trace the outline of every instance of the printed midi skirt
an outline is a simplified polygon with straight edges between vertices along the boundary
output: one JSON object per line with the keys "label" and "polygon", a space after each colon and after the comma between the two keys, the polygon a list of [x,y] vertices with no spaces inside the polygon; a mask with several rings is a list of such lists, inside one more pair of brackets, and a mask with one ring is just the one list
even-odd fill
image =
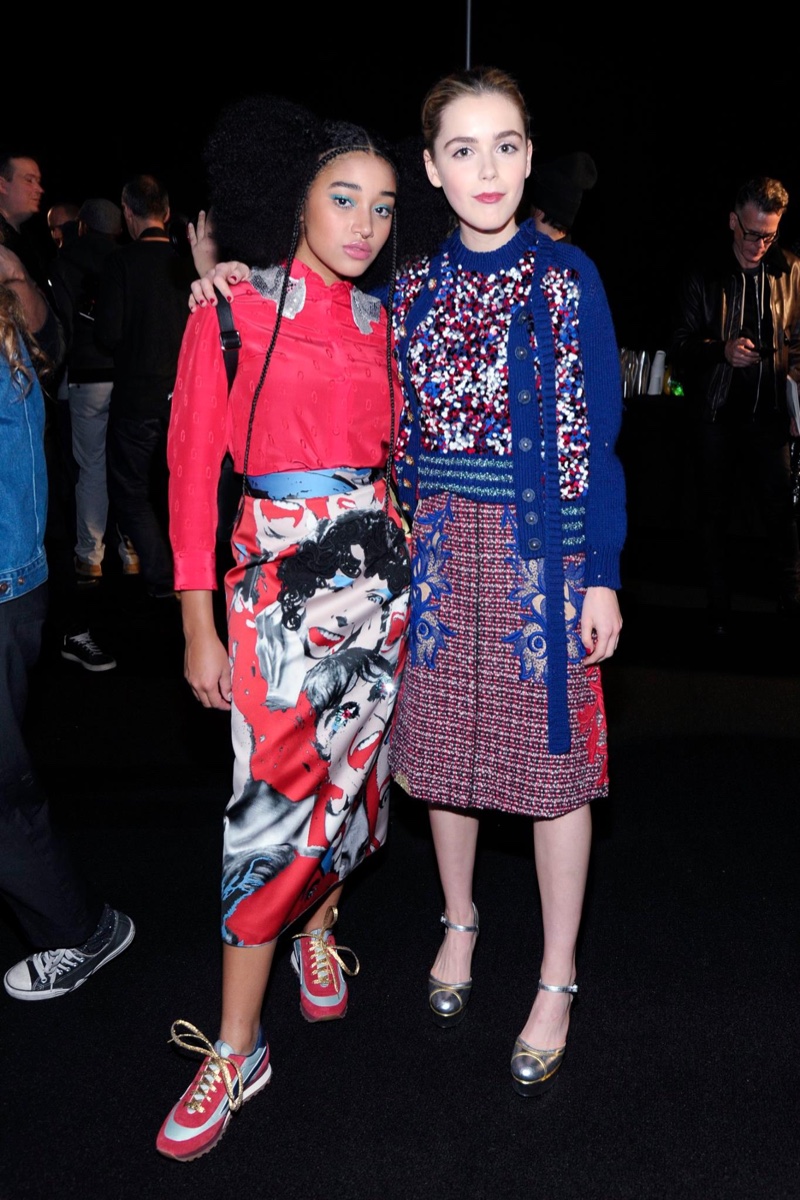
{"label": "printed midi skirt", "polygon": [[412,542],[412,591],[408,657],[392,738],[390,767],[400,785],[411,795],[429,803],[463,809],[490,809],[552,818],[577,808],[608,791],[606,721],[599,667],[581,665],[585,652],[579,639],[579,621],[584,591],[582,554],[564,558],[564,593],[568,662],[568,704],[571,739],[570,753],[554,755],[548,752],[547,691],[547,606],[544,599],[544,560],[523,560],[517,550],[514,507],[479,503],[450,493],[422,499],[415,515]]}
{"label": "printed midi skirt", "polygon": [[407,543],[395,513],[385,515],[383,480],[347,492],[310,499],[245,498],[232,536],[235,564],[226,577],[232,681],[233,793],[225,815],[222,896],[222,935],[227,944],[243,946],[265,944],[317,902],[385,841],[388,822],[388,737],[405,655],[409,570]]}

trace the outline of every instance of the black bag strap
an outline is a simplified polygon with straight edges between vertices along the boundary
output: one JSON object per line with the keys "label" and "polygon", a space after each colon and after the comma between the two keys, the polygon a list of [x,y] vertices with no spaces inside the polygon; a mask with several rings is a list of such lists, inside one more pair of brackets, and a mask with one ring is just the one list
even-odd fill
{"label": "black bag strap", "polygon": [[220,343],[223,354],[229,394],[238,369],[239,350],[241,346],[241,336],[234,322],[231,304],[215,286],[218,300],[216,310],[220,328]]}

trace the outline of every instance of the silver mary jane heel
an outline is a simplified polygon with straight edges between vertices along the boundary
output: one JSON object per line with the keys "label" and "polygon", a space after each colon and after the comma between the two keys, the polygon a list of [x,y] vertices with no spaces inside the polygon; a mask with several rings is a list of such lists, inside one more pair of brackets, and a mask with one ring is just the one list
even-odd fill
{"label": "silver mary jane heel", "polygon": [[[553,1049],[541,1049],[532,1047],[520,1037],[516,1039],[511,1060],[512,1085],[517,1093],[526,1097],[542,1095],[555,1083],[566,1052],[566,1045]],[[570,1007],[578,993],[578,984],[562,985],[545,985],[540,978],[537,990],[570,994]]]}
{"label": "silver mary jane heel", "polygon": [[[432,975],[428,977],[428,995],[430,1008],[435,1022],[441,1027],[450,1027],[456,1025],[464,1016],[472,988],[472,979],[461,983],[449,984],[437,979]],[[479,922],[478,911],[473,902],[474,923],[470,925],[460,925],[449,921],[443,913],[440,919],[442,924],[452,931],[479,935]]]}

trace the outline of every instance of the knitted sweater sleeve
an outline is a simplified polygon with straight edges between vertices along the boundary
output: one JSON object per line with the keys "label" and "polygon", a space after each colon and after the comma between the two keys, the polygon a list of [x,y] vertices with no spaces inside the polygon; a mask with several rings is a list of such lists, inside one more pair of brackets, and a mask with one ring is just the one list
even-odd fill
{"label": "knitted sweater sleeve", "polygon": [[586,585],[617,589],[620,585],[620,557],[626,534],[625,487],[623,469],[615,449],[622,418],[622,393],[618,346],[612,318],[600,276],[591,260],[584,259],[579,321],[590,435],[589,464],[589,482],[586,507]]}

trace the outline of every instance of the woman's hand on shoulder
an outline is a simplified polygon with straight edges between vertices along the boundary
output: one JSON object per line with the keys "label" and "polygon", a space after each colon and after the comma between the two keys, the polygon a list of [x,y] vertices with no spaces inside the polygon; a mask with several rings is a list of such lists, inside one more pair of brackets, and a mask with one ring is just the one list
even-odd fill
{"label": "woman's hand on shoulder", "polygon": [[233,297],[230,285],[249,280],[251,272],[248,265],[235,261],[230,261],[217,264],[192,283],[189,306],[193,313],[197,307],[216,306],[218,301],[215,286],[229,302]]}
{"label": "woman's hand on shoulder", "polygon": [[580,625],[580,636],[587,653],[583,661],[585,665],[593,665],[611,657],[617,648],[622,625],[622,619],[616,593],[613,589],[605,587],[589,587],[586,592],[583,603]]}

